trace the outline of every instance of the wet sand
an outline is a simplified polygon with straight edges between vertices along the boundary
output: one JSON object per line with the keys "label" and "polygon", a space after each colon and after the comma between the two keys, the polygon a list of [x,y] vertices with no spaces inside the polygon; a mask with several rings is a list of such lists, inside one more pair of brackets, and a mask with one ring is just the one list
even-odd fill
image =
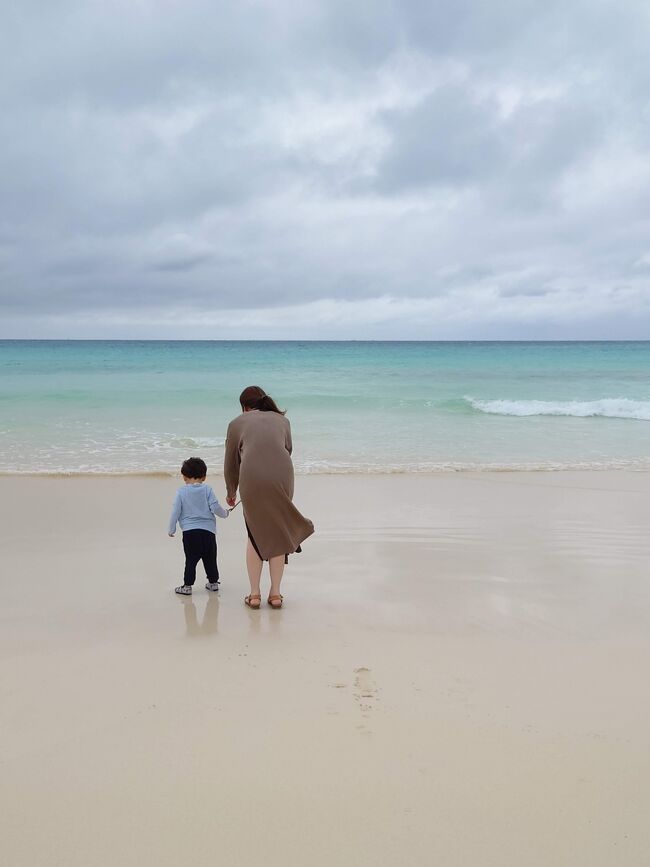
{"label": "wet sand", "polygon": [[295,500],[318,530],[287,568],[282,612],[245,610],[244,528],[240,509],[219,525],[219,563],[224,586],[218,598],[208,595],[200,578],[192,600],[173,596],[182,568],[181,540],[166,537],[167,513],[177,480],[149,478],[1,478],[2,551],[0,809],[3,862],[14,867],[169,865],[427,865],[499,867],[640,867],[648,862],[650,790],[650,475],[640,472],[298,477]]}

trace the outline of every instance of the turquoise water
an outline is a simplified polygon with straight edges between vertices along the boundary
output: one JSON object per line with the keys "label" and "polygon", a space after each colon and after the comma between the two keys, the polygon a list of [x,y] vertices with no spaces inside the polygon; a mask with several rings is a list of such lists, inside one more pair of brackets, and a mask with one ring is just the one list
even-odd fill
{"label": "turquoise water", "polygon": [[549,343],[465,342],[250,342],[0,341],[0,472],[176,472],[183,458],[198,453],[216,470],[221,465],[226,424],[238,411],[237,397],[244,386],[257,383],[273,395],[291,418],[298,472],[425,472],[443,469],[601,467],[650,468],[650,342]]}

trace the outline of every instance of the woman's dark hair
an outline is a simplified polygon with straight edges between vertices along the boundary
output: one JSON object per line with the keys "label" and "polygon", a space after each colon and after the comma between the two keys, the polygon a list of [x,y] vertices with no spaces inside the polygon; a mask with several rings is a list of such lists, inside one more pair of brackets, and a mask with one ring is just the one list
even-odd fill
{"label": "woman's dark hair", "polygon": [[242,391],[239,398],[242,410],[249,409],[254,409],[266,412],[273,411],[284,416],[285,411],[281,411],[277,406],[273,398],[266,394],[263,389],[258,386],[249,386]]}
{"label": "woman's dark hair", "polygon": [[185,478],[196,479],[201,479],[206,477],[207,473],[207,467],[205,462],[201,458],[195,457],[191,457],[182,464],[181,473]]}

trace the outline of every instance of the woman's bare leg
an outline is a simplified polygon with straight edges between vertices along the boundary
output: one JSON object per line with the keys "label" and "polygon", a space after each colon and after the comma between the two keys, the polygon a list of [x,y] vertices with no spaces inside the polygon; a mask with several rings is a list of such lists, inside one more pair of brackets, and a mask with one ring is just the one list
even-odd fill
{"label": "woman's bare leg", "polygon": [[251,595],[260,595],[260,581],[263,563],[258,555],[249,539],[247,543],[246,556],[246,562],[251,591]]}
{"label": "woman's bare leg", "polygon": [[281,555],[270,558],[269,563],[271,582],[270,596],[280,595],[280,587],[285,565],[285,559],[284,555]]}

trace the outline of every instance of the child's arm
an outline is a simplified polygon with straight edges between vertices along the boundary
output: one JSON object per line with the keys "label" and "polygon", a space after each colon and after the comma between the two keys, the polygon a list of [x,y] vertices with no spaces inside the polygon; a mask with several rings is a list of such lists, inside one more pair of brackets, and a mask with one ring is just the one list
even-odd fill
{"label": "child's arm", "polygon": [[176,526],[181,514],[181,501],[180,492],[177,492],[172,506],[172,510],[169,522],[168,531],[168,536],[174,536],[176,531]]}
{"label": "child's arm", "polygon": [[222,518],[227,518],[229,515],[229,510],[223,508],[219,503],[212,489],[210,487],[208,497],[208,501],[209,507],[212,513]]}

